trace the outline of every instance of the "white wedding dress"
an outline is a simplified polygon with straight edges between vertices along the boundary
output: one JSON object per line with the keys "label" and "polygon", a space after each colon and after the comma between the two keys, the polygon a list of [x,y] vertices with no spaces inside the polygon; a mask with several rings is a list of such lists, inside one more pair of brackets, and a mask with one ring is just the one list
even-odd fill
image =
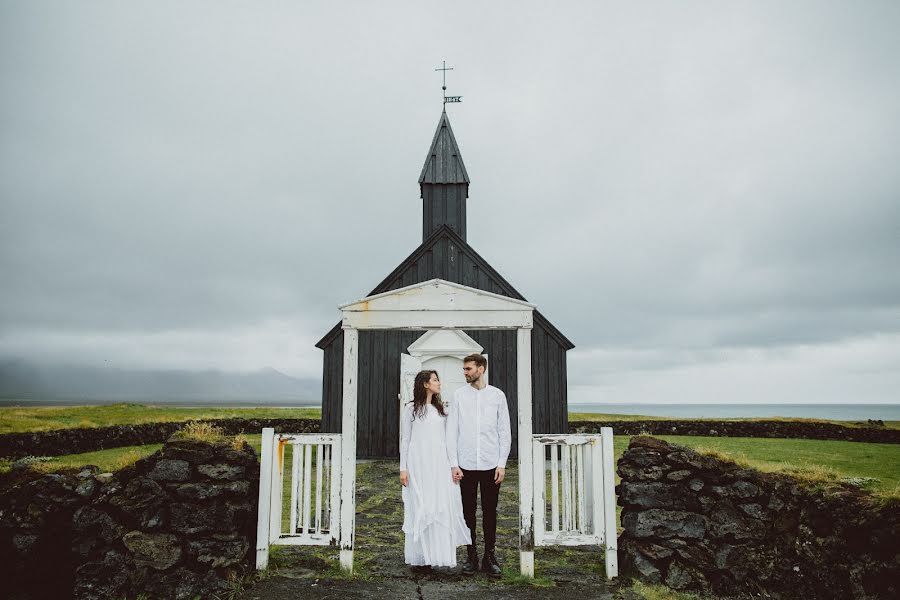
{"label": "white wedding dress", "polygon": [[436,408],[429,404],[425,406],[426,412],[424,418],[413,418],[412,402],[403,407],[403,417],[401,425],[401,470],[406,469],[409,477],[408,486],[402,487],[402,498],[404,505],[404,519],[402,529],[405,535],[405,562],[411,565],[456,566],[456,547],[472,543],[470,533],[463,516],[460,488],[458,483],[453,482],[449,460],[447,456],[445,426],[447,419],[441,416]]}

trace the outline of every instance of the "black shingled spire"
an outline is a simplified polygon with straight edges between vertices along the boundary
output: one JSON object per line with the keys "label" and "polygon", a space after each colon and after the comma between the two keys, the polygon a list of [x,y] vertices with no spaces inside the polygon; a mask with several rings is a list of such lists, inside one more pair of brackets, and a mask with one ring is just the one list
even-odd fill
{"label": "black shingled spire", "polygon": [[444,110],[441,116],[428,154],[419,179],[421,196],[423,200],[423,241],[442,225],[446,224],[465,240],[466,236],[466,200],[468,196],[469,179],[447,115]]}

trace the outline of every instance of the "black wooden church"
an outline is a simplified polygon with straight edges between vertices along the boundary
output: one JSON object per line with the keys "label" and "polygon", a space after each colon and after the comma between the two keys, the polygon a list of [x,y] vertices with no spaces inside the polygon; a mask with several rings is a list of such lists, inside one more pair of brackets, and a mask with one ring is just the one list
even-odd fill
{"label": "black wooden church", "polygon": [[[527,300],[466,241],[466,209],[470,181],[445,110],[441,116],[419,180],[423,209],[423,242],[370,292],[369,296],[438,278],[520,300]],[[399,402],[401,354],[426,332],[405,330],[362,330],[359,337],[357,457],[397,457],[399,453]],[[574,347],[571,341],[535,309],[532,340],[533,432],[538,433],[566,433],[568,429],[566,352]],[[468,330],[464,332],[480,345],[489,359],[489,383],[506,392],[512,423],[512,455],[517,454],[516,330]],[[343,368],[343,337],[340,321],[315,345],[323,351],[322,432],[341,432]]]}

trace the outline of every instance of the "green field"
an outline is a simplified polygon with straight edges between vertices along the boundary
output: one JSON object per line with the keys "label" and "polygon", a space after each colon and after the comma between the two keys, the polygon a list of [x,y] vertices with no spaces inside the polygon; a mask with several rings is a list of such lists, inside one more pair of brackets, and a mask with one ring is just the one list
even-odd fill
{"label": "green field", "polygon": [[706,437],[692,436],[653,436],[670,442],[687,446],[706,452],[722,453],[749,467],[762,471],[787,473],[804,478],[825,481],[840,481],[846,479],[871,478],[876,479],[861,486],[881,495],[900,496],[900,444],[890,444],[821,440],[791,439]]}
{"label": "green field", "polygon": [[[243,418],[307,418],[318,419],[322,416],[320,408],[186,408],[146,405],[130,403],[105,405],[52,407],[0,407],[0,434],[33,431],[45,431],[57,429],[99,427],[123,424],[137,424],[159,422],[177,422],[200,419]],[[671,418],[640,415],[624,415],[593,413],[569,413],[569,422],[610,420],[629,421],[666,420]],[[844,421],[824,421],[812,419],[773,418],[769,419],[729,419],[750,421],[765,420],[828,422],[853,427],[864,425],[858,422]],[[887,428],[900,428],[900,421],[884,421]]]}
{"label": "green field", "polygon": [[[743,418],[693,418],[689,419],[659,416],[613,414],[601,413],[591,413],[570,412],[568,416],[569,422],[590,421],[648,421],[671,420],[704,421],[770,421],[793,422],[822,423],[830,423],[850,427],[868,427],[868,423],[860,421],[842,421],[806,418],[787,417]],[[900,421],[883,421],[885,428],[900,429]]]}
{"label": "green field", "polygon": [[52,407],[0,407],[0,434],[33,431],[45,431],[59,429],[101,427],[114,425],[165,422],[177,422],[201,419],[247,418],[321,418],[320,408],[185,408],[147,405],[128,403],[107,405]]}

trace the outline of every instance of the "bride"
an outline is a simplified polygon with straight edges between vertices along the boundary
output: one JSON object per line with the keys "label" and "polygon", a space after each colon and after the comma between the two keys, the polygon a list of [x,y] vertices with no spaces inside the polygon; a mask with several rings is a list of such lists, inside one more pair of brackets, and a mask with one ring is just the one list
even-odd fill
{"label": "bride", "polygon": [[459,484],[453,480],[447,449],[445,430],[447,411],[440,397],[441,384],[436,371],[424,369],[415,376],[412,401],[402,408],[400,456],[400,479],[404,506],[405,562],[418,571],[429,571],[432,566],[456,566],[456,546],[471,544],[470,532],[464,520]]}

